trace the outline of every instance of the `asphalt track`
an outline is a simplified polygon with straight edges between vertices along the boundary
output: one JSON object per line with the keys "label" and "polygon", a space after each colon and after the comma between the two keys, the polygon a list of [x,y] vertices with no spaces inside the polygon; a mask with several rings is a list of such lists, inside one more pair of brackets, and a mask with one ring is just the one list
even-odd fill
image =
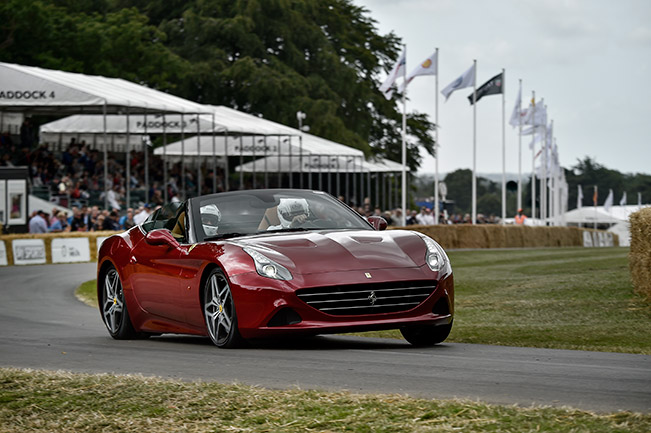
{"label": "asphalt track", "polygon": [[349,391],[359,393],[397,393],[426,398],[463,398],[501,404],[566,406],[601,412],[625,410],[649,413],[651,406],[651,356],[624,354],[447,343],[428,349],[414,348],[402,340],[355,338],[342,336],[327,336],[308,339],[265,341],[245,349],[219,350],[206,338],[175,336],[163,336],[139,341],[117,341],[110,338],[97,310],[80,303],[72,293],[81,282],[95,278],[95,263],[68,265],[18,266],[0,268],[0,366],[84,372],[132,373],[169,378],[251,384],[271,388],[293,388]]}

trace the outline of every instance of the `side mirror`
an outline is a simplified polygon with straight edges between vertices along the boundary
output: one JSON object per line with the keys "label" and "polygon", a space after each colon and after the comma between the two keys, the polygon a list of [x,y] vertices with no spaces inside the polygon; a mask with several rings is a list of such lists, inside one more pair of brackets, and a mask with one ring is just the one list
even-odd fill
{"label": "side mirror", "polygon": [[158,229],[148,232],[145,237],[145,240],[148,244],[156,246],[161,245],[165,245],[174,248],[178,248],[179,244],[170,231],[166,229]]}
{"label": "side mirror", "polygon": [[388,225],[386,220],[383,217],[379,216],[368,216],[368,221],[373,227],[376,231],[381,231],[386,229]]}

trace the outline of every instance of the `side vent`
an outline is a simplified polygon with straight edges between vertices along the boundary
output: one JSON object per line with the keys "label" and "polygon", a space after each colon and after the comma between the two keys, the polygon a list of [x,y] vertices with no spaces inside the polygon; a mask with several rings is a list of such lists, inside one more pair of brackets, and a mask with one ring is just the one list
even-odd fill
{"label": "side vent", "polygon": [[450,314],[449,301],[447,296],[442,296],[435,304],[432,310],[434,314],[443,316],[448,315]]}

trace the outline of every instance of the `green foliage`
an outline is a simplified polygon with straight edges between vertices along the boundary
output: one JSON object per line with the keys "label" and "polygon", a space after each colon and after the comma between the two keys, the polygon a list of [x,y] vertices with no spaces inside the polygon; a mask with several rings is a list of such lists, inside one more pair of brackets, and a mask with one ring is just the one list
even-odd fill
{"label": "green foliage", "polygon": [[[240,0],[173,0],[8,0],[0,6],[0,61],[123,78],[148,85],[202,103],[228,106],[296,127],[296,111],[307,112],[306,123],[314,134],[396,161],[401,159],[401,113],[395,99],[387,102],[378,90],[379,80],[392,65],[400,50],[400,40],[392,33],[381,36],[368,12],[347,0]],[[410,113],[408,117],[408,164],[413,171],[420,163],[419,146],[433,154],[432,124],[424,114]]]}
{"label": "green foliage", "polygon": [[642,203],[648,203],[651,199],[651,175],[639,174],[627,174],[607,168],[588,156],[583,160],[579,160],[571,170],[566,170],[566,177],[569,187],[569,200],[570,208],[576,208],[578,190],[577,185],[581,185],[583,189],[583,206],[593,206],[594,185],[598,187],[598,205],[602,205],[608,195],[609,189],[613,189],[614,195],[614,204],[617,204],[626,190],[628,204],[637,204],[637,192],[642,193]]}

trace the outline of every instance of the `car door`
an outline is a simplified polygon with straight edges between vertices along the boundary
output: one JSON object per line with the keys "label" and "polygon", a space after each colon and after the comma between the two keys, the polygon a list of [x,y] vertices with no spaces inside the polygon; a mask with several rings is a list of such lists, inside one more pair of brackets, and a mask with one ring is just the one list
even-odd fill
{"label": "car door", "polygon": [[[161,209],[151,225],[143,224],[147,233],[144,240],[137,245],[133,252],[132,262],[134,266],[133,281],[134,293],[141,307],[149,314],[180,322],[184,321],[183,309],[178,307],[181,288],[181,263],[186,253],[183,244],[186,236],[184,228],[185,212],[185,206],[180,206],[174,216],[170,217],[171,209]],[[169,242],[154,242],[149,239],[152,230],[169,230],[174,238],[168,236]]]}

